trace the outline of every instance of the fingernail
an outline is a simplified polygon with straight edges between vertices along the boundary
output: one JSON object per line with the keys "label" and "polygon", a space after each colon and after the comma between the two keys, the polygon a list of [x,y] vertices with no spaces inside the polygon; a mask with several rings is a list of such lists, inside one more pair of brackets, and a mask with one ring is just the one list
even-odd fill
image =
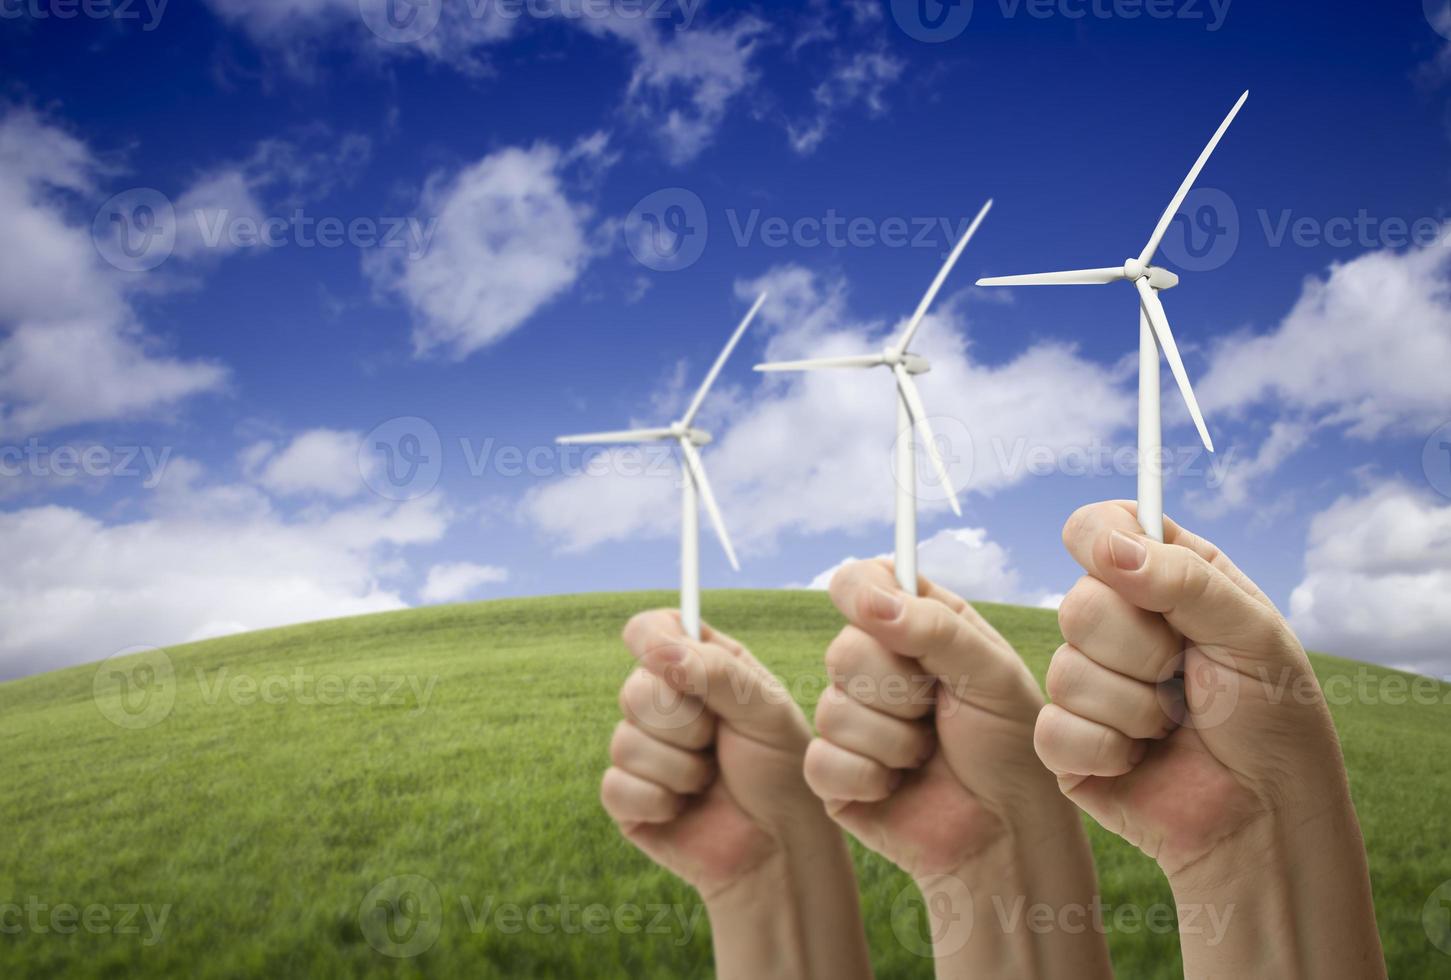
{"label": "fingernail", "polygon": [[1141,541],[1123,532],[1115,530],[1110,537],[1110,548],[1112,560],[1117,568],[1126,571],[1137,571],[1143,567],[1147,559],[1147,550]]}
{"label": "fingernail", "polygon": [[894,621],[900,617],[904,610],[904,604],[900,596],[874,585],[869,596],[869,610],[874,617],[889,622]]}

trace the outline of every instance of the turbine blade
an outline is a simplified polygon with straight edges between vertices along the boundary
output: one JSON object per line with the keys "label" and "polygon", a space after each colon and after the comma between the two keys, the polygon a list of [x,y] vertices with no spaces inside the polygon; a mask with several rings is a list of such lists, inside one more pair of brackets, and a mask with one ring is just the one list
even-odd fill
{"label": "turbine blade", "polygon": [[738,327],[715,362],[686,412],[681,421],[684,426],[688,427],[692,424],[713,384],[745,332],[756,317],[767,298],[767,294],[762,293]]}
{"label": "turbine blade", "polygon": [[867,355],[848,356],[762,364],[755,366],[757,372],[784,372],[805,371],[821,369],[864,369],[880,366],[886,362],[882,354],[871,354]]}
{"label": "turbine blade", "polygon": [[568,436],[559,438],[555,441],[560,445],[583,444],[616,444],[658,441],[671,438],[676,434],[669,428],[655,428]]}
{"label": "turbine blade", "polygon": [[1106,284],[1125,279],[1126,275],[1122,267],[1107,268],[985,278],[976,281],[978,286],[1025,286],[1048,285],[1089,285]]}
{"label": "turbine blade", "polygon": [[690,478],[694,480],[695,484],[722,546],[733,569],[739,572],[740,566],[715,498],[707,478],[703,463],[696,447],[687,439],[681,438],[680,443]]}
{"label": "turbine blade", "polygon": [[1172,221],[1212,154],[1249,97],[1249,92],[1245,91],[1236,103],[1207,145],[1186,178],[1166,211],[1161,218],[1139,259],[1146,266],[1150,265]]}
{"label": "turbine blade", "polygon": [[1163,305],[1145,278],[1136,281],[1144,310],[1148,314],[1150,322],[1205,447],[1210,453],[1214,452],[1214,446],[1173,336]]}
{"label": "turbine blade", "polygon": [[922,321],[966,247],[993,206],[993,202],[990,198],[985,204],[958,243],[919,304],[900,340],[893,349],[898,353],[906,352]]}
{"label": "turbine blade", "polygon": [[962,517],[960,505],[944,460],[941,456],[921,398],[909,372],[900,364],[893,369],[901,396],[906,404],[914,426],[922,434],[927,454],[938,477],[947,492],[950,505],[957,516]]}

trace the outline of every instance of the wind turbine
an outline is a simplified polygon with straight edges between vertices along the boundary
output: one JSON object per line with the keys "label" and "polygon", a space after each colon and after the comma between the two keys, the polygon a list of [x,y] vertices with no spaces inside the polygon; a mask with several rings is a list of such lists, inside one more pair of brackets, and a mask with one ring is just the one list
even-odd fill
{"label": "wind turbine", "polygon": [[693,425],[707,395],[736,346],[768,298],[762,294],[740,324],[713,365],[682,418],[667,427],[561,437],[556,441],[563,445],[644,443],[676,441],[683,459],[682,474],[681,578],[680,601],[683,626],[691,638],[700,640],[699,531],[699,502],[703,503],[731,566],[738,571],[740,566],[704,468],[699,449],[711,442],[711,436]]}
{"label": "wind turbine", "polygon": [[1124,280],[1134,284],[1140,299],[1138,519],[1146,535],[1162,543],[1164,535],[1163,500],[1164,462],[1162,457],[1160,349],[1167,361],[1205,447],[1212,454],[1214,447],[1158,294],[1179,284],[1179,276],[1151,264],[1166,232],[1202,170],[1249,96],[1248,90],[1238,100],[1191,169],[1139,257],[1129,259],[1120,267],[980,279],[978,286],[1057,285],[1099,285]]}
{"label": "wind turbine", "polygon": [[756,367],[757,372],[788,372],[824,369],[863,369],[886,367],[891,370],[897,391],[897,440],[895,462],[897,488],[896,511],[895,570],[899,585],[914,596],[918,591],[917,558],[916,459],[913,432],[920,432],[928,459],[947,494],[952,510],[960,517],[962,512],[923,403],[913,378],[931,370],[927,359],[908,350],[922,321],[964,250],[991,209],[993,202],[988,200],[954,249],[916,309],[900,339],[880,353],[763,364]]}

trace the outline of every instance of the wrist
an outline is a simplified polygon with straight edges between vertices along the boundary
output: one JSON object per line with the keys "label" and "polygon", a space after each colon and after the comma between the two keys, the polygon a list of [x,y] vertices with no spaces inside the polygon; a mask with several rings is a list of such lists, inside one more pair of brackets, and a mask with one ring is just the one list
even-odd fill
{"label": "wrist", "polygon": [[712,929],[717,975],[727,980],[734,977],[818,977],[869,978],[871,973],[853,865],[841,831],[823,815],[823,821],[803,820],[767,859],[729,885],[704,898]]}
{"label": "wrist", "polygon": [[1363,841],[1350,797],[1333,795],[1321,806],[1273,811],[1216,845],[1207,856],[1168,876],[1180,914],[1180,929],[1186,979],[1231,974],[1293,978],[1335,975],[1384,978],[1385,970],[1377,929]]}
{"label": "wrist", "polygon": [[1075,808],[1053,806],[1040,808],[1031,818],[1007,822],[1007,832],[948,875],[920,875],[917,882],[922,892],[939,976],[1008,976],[1032,978],[1113,976],[1101,922],[1097,878],[1081,817]]}

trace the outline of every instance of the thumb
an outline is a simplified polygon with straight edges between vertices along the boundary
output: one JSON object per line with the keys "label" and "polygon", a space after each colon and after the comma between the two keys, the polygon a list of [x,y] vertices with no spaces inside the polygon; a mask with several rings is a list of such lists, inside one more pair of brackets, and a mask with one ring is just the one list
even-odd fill
{"label": "thumb", "polygon": [[1042,701],[1034,679],[1014,650],[964,601],[929,585],[929,597],[902,592],[889,565],[870,560],[851,564],[838,571],[831,584],[831,598],[850,622],[893,653],[915,660],[957,699],[1032,721]]}
{"label": "thumb", "polygon": [[1282,659],[1299,648],[1283,619],[1268,605],[1256,599],[1198,553],[1180,545],[1159,543],[1137,532],[1106,528],[1093,545],[1094,574],[1136,607],[1161,614],[1174,629],[1198,646],[1220,647],[1232,653],[1258,660]]}
{"label": "thumb", "polygon": [[697,698],[721,721],[749,738],[777,747],[803,751],[811,738],[804,716],[786,687],[740,645],[707,629],[702,635],[721,641],[695,641],[682,631],[678,618],[668,614],[648,613],[637,616],[625,630],[625,640],[644,668],[678,693]]}

